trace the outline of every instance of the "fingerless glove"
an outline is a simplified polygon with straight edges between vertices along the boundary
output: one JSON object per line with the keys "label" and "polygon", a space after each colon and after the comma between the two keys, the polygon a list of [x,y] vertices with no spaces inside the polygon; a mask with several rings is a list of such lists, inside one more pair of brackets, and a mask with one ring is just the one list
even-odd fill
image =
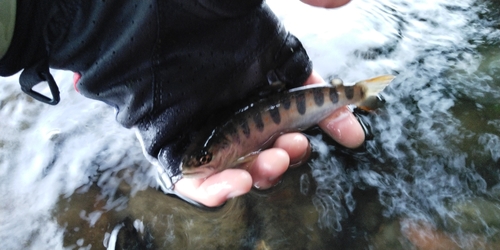
{"label": "fingerless glove", "polygon": [[[0,75],[7,76],[24,69],[21,79],[21,84],[27,92],[37,83],[51,77],[47,67],[74,71],[82,76],[75,86],[81,94],[89,98],[105,102],[116,109],[116,120],[127,128],[136,128],[146,154],[152,159],[157,159],[170,177],[178,177],[180,158],[186,147],[214,114],[223,113],[226,108],[242,101],[260,89],[268,86],[270,78],[281,81],[289,88],[301,85],[311,73],[312,65],[301,43],[292,35],[288,33],[266,4],[257,0],[235,1],[228,0],[114,1],[57,0],[49,1],[18,1],[15,29],[12,44],[0,62]],[[53,91],[53,100],[58,92]]]}

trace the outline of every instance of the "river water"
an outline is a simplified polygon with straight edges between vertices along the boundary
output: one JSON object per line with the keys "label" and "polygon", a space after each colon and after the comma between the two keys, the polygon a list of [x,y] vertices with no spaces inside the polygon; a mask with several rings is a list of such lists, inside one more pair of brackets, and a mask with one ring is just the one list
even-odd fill
{"label": "river water", "polygon": [[268,2],[289,29],[302,40],[312,59],[316,70],[326,79],[340,76],[346,83],[383,74],[393,74],[398,77],[383,93],[384,103],[377,112],[363,117],[374,137],[359,149],[345,150],[316,129],[307,132],[314,150],[311,159],[302,167],[289,171],[278,186],[267,191],[254,191],[240,198],[229,200],[221,209],[205,210],[192,207],[155,189],[155,172],[144,158],[133,133],[119,126],[114,120],[114,111],[104,104],[83,98],[72,89],[71,72],[53,71],[62,93],[62,102],[54,107],[38,103],[21,93],[16,76],[0,80],[0,249],[102,249],[107,247],[117,224],[121,229],[116,238],[118,245],[141,249],[370,249],[500,249],[500,20],[500,1],[444,0],[355,0],[341,9],[325,10],[306,6],[298,1],[273,0]]}

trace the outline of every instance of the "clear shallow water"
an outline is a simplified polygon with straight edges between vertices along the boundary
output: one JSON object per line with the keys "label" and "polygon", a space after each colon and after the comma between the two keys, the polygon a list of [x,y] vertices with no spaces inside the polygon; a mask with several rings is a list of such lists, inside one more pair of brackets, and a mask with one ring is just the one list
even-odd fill
{"label": "clear shallow water", "polygon": [[[326,78],[339,77],[349,82],[391,72],[399,77],[384,93],[385,104],[376,114],[365,117],[375,137],[360,150],[344,150],[314,130],[309,134],[315,152],[308,165],[287,174],[279,186],[267,192],[255,192],[230,202],[216,211],[201,211],[154,190],[154,171],[145,160],[132,132],[122,128],[114,122],[113,110],[102,104],[83,98],[72,89],[71,73],[55,72],[62,93],[61,105],[51,107],[34,102],[22,94],[17,84],[17,77],[1,79],[0,90],[0,194],[0,240],[3,249],[21,249],[104,248],[115,225],[124,222],[125,226],[118,238],[120,242],[137,243],[137,238],[145,246],[183,248],[239,248],[262,249],[305,248],[314,249],[327,248],[431,249],[436,246],[445,249],[498,248],[500,221],[500,174],[500,75],[500,42],[499,1],[418,1],[386,0],[376,2],[357,0],[338,10],[324,10],[306,7],[298,1],[273,0],[268,2],[290,30],[302,40],[319,72]],[[140,228],[138,236],[131,229]]]}

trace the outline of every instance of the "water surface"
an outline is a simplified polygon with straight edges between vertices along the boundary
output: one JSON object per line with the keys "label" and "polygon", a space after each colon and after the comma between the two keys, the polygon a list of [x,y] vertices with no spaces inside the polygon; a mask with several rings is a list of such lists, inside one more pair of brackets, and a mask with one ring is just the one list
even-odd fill
{"label": "water surface", "polygon": [[467,249],[494,249],[499,247],[500,211],[500,74],[500,1],[436,0],[405,1],[401,0],[355,0],[347,6],[336,10],[324,10],[305,6],[298,1],[273,0],[268,2],[288,28],[302,40],[314,63],[316,69],[324,78],[341,77],[346,83],[383,74],[394,74],[398,77],[383,94],[385,102],[377,112],[363,117],[375,137],[358,150],[346,150],[316,130],[308,132],[313,148],[313,156],[307,164],[286,174],[281,184],[268,191],[252,193],[229,201],[221,208],[208,211],[195,208],[155,190],[155,173],[143,156],[134,134],[114,122],[114,111],[104,104],[83,98],[72,89],[71,73],[53,72],[62,92],[62,103],[54,107],[35,102],[21,92],[15,77],[1,79],[0,91],[0,240],[3,249],[101,249],[107,246],[114,227],[123,225],[118,238],[119,244],[141,248],[222,249]]}

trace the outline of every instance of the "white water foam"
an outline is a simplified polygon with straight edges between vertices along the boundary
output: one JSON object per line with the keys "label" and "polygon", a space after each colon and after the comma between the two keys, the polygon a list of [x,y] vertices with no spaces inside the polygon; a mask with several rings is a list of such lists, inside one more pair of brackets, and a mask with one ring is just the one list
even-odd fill
{"label": "white water foam", "polygon": [[[105,104],[86,99],[71,88],[72,74],[60,71],[53,73],[62,91],[62,102],[54,107],[35,102],[21,93],[17,84],[18,76],[2,79],[2,105],[0,126],[4,132],[0,135],[0,189],[2,194],[0,198],[0,237],[3,249],[18,249],[22,246],[38,249],[41,245],[49,249],[62,249],[62,231],[51,217],[51,210],[60,196],[70,197],[78,187],[84,189],[95,180],[102,189],[102,194],[107,200],[106,211],[119,206],[127,201],[110,199],[115,193],[120,179],[126,179],[136,190],[143,189],[153,182],[147,176],[154,176],[144,159],[133,132],[120,127],[114,120],[114,111]],[[99,214],[89,210],[89,223],[95,222]],[[142,168],[141,174],[133,175],[126,173]],[[116,175],[121,170],[126,171],[121,178]]]}
{"label": "white water foam", "polygon": [[[340,159],[320,157],[312,162],[313,175],[318,183],[316,198],[317,208],[323,212],[320,220],[324,225],[340,230],[340,221],[346,214],[345,209],[352,210],[355,205],[350,193],[354,187],[361,188],[371,187],[378,190],[386,217],[400,216],[426,220],[436,223],[450,212],[446,207],[446,202],[485,193],[487,188],[483,177],[475,172],[473,160],[463,148],[464,140],[468,137],[477,135],[463,128],[450,110],[455,104],[457,95],[465,94],[472,98],[489,95],[495,97],[499,96],[500,89],[487,81],[492,79],[477,72],[483,58],[475,49],[476,44],[469,42],[480,36],[485,36],[490,29],[478,20],[477,13],[482,7],[473,5],[475,1],[403,1],[393,0],[371,1],[354,1],[342,8],[335,10],[318,10],[295,2],[275,0],[271,4],[283,19],[289,30],[301,37],[318,71],[326,78],[336,76],[350,82],[382,74],[392,73],[397,75],[396,81],[384,92],[386,104],[379,116],[373,117],[371,123],[377,139],[367,144],[368,156],[354,156],[361,158],[357,166],[348,166]],[[490,135],[481,135],[478,143],[486,146],[485,150],[490,150],[493,161],[497,161],[497,137]],[[290,13],[297,16],[303,15],[303,18],[293,18]],[[496,60],[493,60],[489,68],[494,68]]]}

